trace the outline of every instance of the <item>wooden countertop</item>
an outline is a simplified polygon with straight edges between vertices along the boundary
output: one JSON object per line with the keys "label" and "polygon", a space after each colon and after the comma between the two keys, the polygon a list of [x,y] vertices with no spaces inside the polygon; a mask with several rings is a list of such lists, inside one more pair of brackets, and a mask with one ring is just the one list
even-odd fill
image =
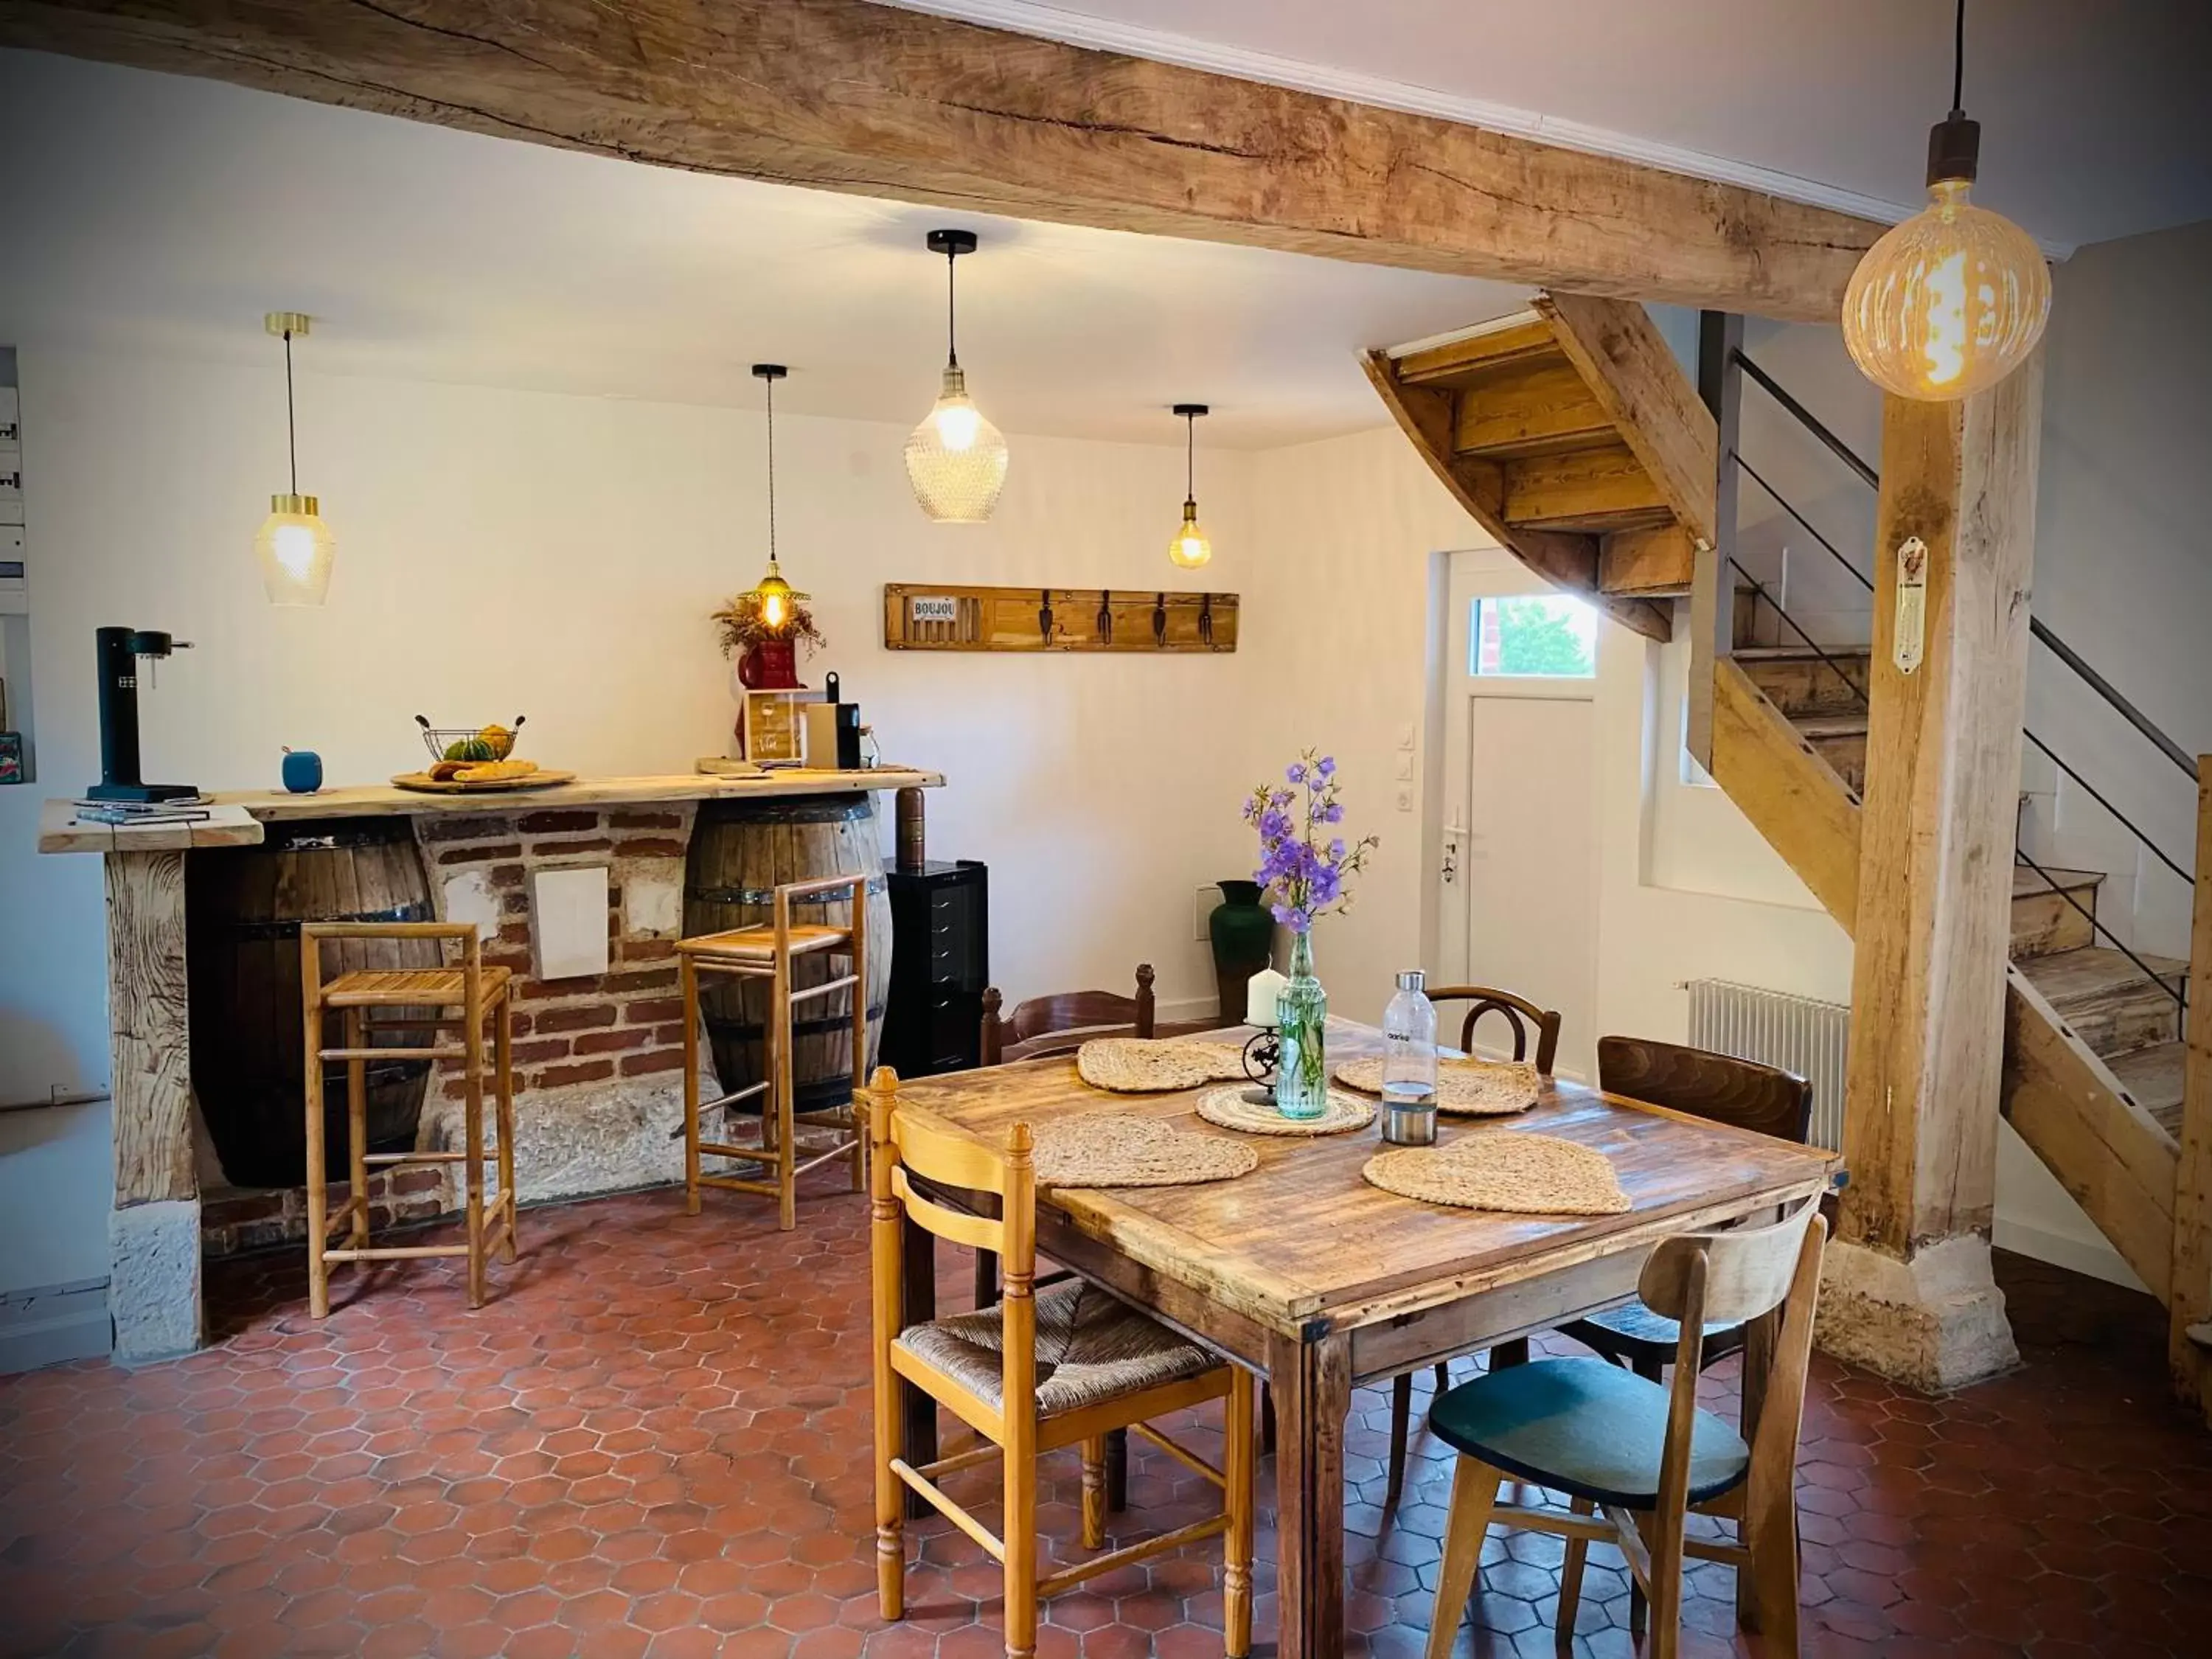
{"label": "wooden countertop", "polygon": [[281,791],[225,792],[214,794],[208,820],[196,823],[125,826],[75,823],[73,802],[51,799],[42,805],[38,846],[40,853],[152,851],[257,844],[263,839],[262,823],[289,819],[434,814],[514,815],[538,811],[661,802],[753,798],[791,798],[878,790],[941,787],[945,781],[940,773],[900,767],[879,767],[853,771],[781,769],[762,775],[738,777],[691,774],[590,779],[538,789],[471,794],[431,794],[382,785],[344,787],[301,795]]}

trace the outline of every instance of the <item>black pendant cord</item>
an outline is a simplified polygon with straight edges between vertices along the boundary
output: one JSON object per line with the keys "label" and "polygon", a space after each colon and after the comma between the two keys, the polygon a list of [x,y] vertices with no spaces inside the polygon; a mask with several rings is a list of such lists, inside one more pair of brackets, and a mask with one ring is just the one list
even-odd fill
{"label": "black pendant cord", "polygon": [[955,291],[955,269],[957,252],[949,247],[947,252],[947,304],[948,368],[957,369]]}
{"label": "black pendant cord", "polygon": [[290,494],[298,495],[296,455],[296,426],[294,392],[292,350],[292,331],[287,327],[283,335],[285,354],[287,391],[288,443],[290,477]]}
{"label": "black pendant cord", "polygon": [[775,471],[774,445],[773,390],[774,379],[764,377],[767,422],[767,497],[771,567],[776,563]]}
{"label": "black pendant cord", "polygon": [[1954,92],[1951,113],[1954,118],[1963,115],[1963,70],[1966,0],[1957,0],[1954,32]]}
{"label": "black pendant cord", "polygon": [[1187,505],[1194,507],[1194,415],[1187,415]]}

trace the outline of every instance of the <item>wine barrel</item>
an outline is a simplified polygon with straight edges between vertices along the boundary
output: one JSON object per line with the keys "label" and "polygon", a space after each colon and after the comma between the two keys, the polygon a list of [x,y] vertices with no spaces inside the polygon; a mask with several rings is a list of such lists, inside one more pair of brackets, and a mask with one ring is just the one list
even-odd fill
{"label": "wine barrel", "polygon": [[[227,1178],[238,1186],[295,1186],[307,1176],[300,933],[301,921],[420,921],[435,920],[427,877],[408,817],[366,817],[270,823],[260,846],[197,850],[185,860],[191,1074],[193,1089]],[[411,1151],[428,1085],[428,1061],[371,1063],[367,1068],[368,1141],[372,1151]],[[325,972],[438,966],[441,947],[433,939],[332,942],[324,947]],[[326,1165],[331,1177],[348,1176],[344,1063],[325,1066]],[[374,1034],[374,1046],[421,1046],[422,1032]],[[325,1047],[341,1042],[341,1015],[326,1015]]]}
{"label": "wine barrel", "polygon": [[[866,793],[793,799],[709,801],[699,808],[687,859],[683,931],[688,937],[773,921],[772,891],[777,884],[838,874],[866,872],[869,876],[866,908],[866,1064],[874,1064],[890,970],[892,925],[872,805]],[[847,988],[801,1002],[793,1012],[793,1076],[796,1109],[805,1111],[844,1106],[851,1095],[851,995]],[[733,1091],[765,1079],[764,1036],[770,988],[767,981],[708,975],[701,980],[702,1013],[723,1092]],[[850,918],[848,901],[815,898],[793,904],[793,920],[842,926]],[[811,955],[799,958],[794,969],[794,989],[844,975],[845,963]],[[767,1097],[756,1097],[736,1109],[757,1111]]]}

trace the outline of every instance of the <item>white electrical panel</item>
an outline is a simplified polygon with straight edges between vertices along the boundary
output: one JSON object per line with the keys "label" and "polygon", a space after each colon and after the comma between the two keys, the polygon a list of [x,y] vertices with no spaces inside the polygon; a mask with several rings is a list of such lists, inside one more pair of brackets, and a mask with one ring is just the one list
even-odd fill
{"label": "white electrical panel", "polygon": [[0,526],[21,526],[24,523],[19,391],[13,386],[0,386]]}

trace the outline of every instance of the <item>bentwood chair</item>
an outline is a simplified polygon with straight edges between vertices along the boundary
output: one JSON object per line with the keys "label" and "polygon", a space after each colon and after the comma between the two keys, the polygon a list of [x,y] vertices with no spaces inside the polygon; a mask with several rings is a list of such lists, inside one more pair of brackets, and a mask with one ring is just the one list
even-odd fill
{"label": "bentwood chair", "polygon": [[[331,1263],[466,1257],[469,1306],[479,1309],[486,1299],[487,1261],[495,1249],[505,1263],[517,1259],[509,969],[483,964],[475,924],[428,922],[302,922],[300,951],[304,1028],[307,1236],[311,1316],[328,1316]],[[368,1152],[367,1065],[408,1060],[459,1060],[465,1091],[464,1144],[460,1150],[377,1153]],[[453,1245],[373,1245],[368,1170],[425,1164],[461,1166],[465,1242]],[[324,1063],[346,1066],[348,1176],[344,1243],[333,1243],[328,1221]],[[362,964],[376,959],[379,942],[428,939],[460,946],[458,966],[401,969],[356,966],[325,981],[322,947],[331,943]],[[494,1092],[498,1185],[485,1196],[484,1094],[489,1082]],[[374,1035],[395,1031],[427,1033],[428,1040],[415,1047],[370,1046]],[[330,1044],[325,1016],[338,1014],[341,1041]],[[439,1042],[440,1032],[459,1032],[459,1043]]]}
{"label": "bentwood chair", "polygon": [[[1249,1651],[1252,1609],[1254,1383],[1249,1375],[1080,1279],[1036,1292],[1036,1182],[1029,1126],[1016,1124],[1002,1149],[902,1104],[890,1069],[878,1068],[870,1088],[875,1499],[879,1600],[884,1618],[896,1621],[904,1614],[903,1487],[919,1495],[1003,1562],[1006,1652],[1026,1659],[1036,1652],[1038,1598],[1134,1562],[1218,1534],[1224,1539],[1224,1650],[1233,1659]],[[1087,1551],[1103,1547],[1105,1435],[1114,1429],[1134,1429],[1223,1489],[1224,1508],[1213,1516],[1040,1575],[1036,1534],[1038,1458],[1054,1450],[1079,1449],[1082,1468],[1081,1543]],[[998,1254],[1005,1266],[1005,1295],[999,1305],[901,1328],[903,1230],[908,1220],[938,1237]],[[904,1460],[900,1382],[915,1386],[964,1421],[987,1443],[918,1468]],[[1149,1426],[1152,1420],[1215,1399],[1224,1401],[1224,1457],[1218,1470]],[[991,1462],[1001,1462],[1004,1535],[996,1537],[938,1484],[943,1475]],[[943,1189],[986,1193],[999,1200],[995,1218],[953,1209],[928,1194]]]}
{"label": "bentwood chair", "polygon": [[[857,1098],[866,1073],[866,876],[855,872],[780,884],[773,890],[769,922],[681,939],[677,944],[684,1011],[684,1100],[687,1210],[695,1216],[701,1211],[701,1188],[710,1187],[775,1197],[781,1231],[795,1227],[797,1178],[818,1165],[842,1158],[848,1162],[852,1190],[864,1189],[865,1128],[851,1106],[799,1114],[795,1109],[793,1012],[800,1004],[850,987],[852,1090]],[[765,1078],[710,1101],[702,1099],[699,1049],[701,976],[705,975],[768,981]],[[765,1094],[757,1145],[703,1139],[702,1116]],[[847,974],[795,989],[795,963],[816,952],[848,959]],[[845,922],[797,923],[791,919],[793,902],[835,902],[842,892],[849,916]],[[756,1165],[766,1172],[761,1178],[703,1170],[703,1155]],[[829,1144],[811,1148],[801,1161],[799,1128],[828,1129]]]}
{"label": "bentwood chair", "polygon": [[[1471,1054],[1478,1021],[1494,1012],[1504,1018],[1512,1036],[1512,1060],[1523,1061],[1528,1058],[1533,1033],[1535,1067],[1541,1076],[1552,1076],[1563,1022],[1559,1012],[1542,1009],[1532,1001],[1508,991],[1480,986],[1446,986],[1427,992],[1431,1003],[1470,1002],[1458,1033],[1457,1048]],[[1390,1436],[1385,1504],[1395,1504],[1401,1492],[1410,1433],[1413,1376],[1405,1373],[1393,1379]],[[1492,1350],[1492,1368],[1526,1362],[1528,1350],[1526,1340],[1516,1340]],[[1438,1360],[1434,1367],[1436,1395],[1440,1398],[1450,1385],[1449,1363]]]}
{"label": "bentwood chair", "polygon": [[[1450,1390],[1431,1411],[1431,1427],[1459,1453],[1427,1659],[1449,1654],[1473,1589],[1487,1529],[1494,1522],[1567,1539],[1555,1627],[1563,1640],[1572,1632],[1589,1544],[1607,1542],[1622,1549],[1634,1584],[1650,1600],[1652,1659],[1675,1659],[1685,1556],[1723,1561],[1747,1571],[1765,1652],[1796,1654],[1798,1552],[1793,1479],[1826,1225],[1809,1200],[1783,1219],[1761,1227],[1674,1236],[1656,1248],[1638,1281],[1644,1303],[1679,1323],[1671,1389],[1596,1358],[1549,1358],[1488,1373]],[[1696,1403],[1705,1328],[1710,1322],[1737,1326],[1780,1307],[1784,1311],[1753,1442]],[[1565,1493],[1569,1510],[1498,1505],[1498,1489],[1510,1478]],[[1735,1540],[1685,1537],[1689,1511],[1734,1519]]]}
{"label": "bentwood chair", "polygon": [[1105,1036],[1153,1037],[1156,1024],[1153,967],[1145,963],[1136,969],[1134,998],[1096,989],[1028,999],[1016,1006],[1011,1015],[1001,1018],[1002,995],[996,987],[986,988],[982,1002],[980,1063],[986,1066],[1075,1051],[1086,1041]]}

